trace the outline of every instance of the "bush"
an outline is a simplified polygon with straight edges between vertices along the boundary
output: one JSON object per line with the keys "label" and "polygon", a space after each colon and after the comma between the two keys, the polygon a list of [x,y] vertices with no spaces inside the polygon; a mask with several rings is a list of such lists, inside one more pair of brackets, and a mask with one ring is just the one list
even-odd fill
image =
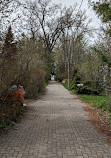
{"label": "bush", "polygon": [[18,116],[20,115],[24,108],[23,109],[22,103],[17,101],[18,102],[13,102],[13,105],[12,102],[5,102],[4,104],[0,105],[0,131],[6,130],[5,131],[9,129],[13,124],[15,122],[18,120]]}
{"label": "bush", "polygon": [[79,94],[85,94],[90,95],[91,94],[98,95],[99,94],[98,90],[96,90],[92,88],[85,85],[84,86],[76,88],[76,92]]}
{"label": "bush", "polygon": [[101,82],[97,81],[93,82],[89,81],[87,81],[83,83],[85,84],[83,85],[88,85],[86,86],[93,88],[91,89],[96,89],[100,95],[101,92],[104,92],[104,88]]}
{"label": "bush", "polygon": [[22,84],[24,86],[25,90],[25,97],[28,98],[35,98],[33,99],[37,98],[38,94],[39,93],[43,91],[44,87],[45,78],[44,74],[42,70],[34,70],[36,69],[29,71],[24,78]]}
{"label": "bush", "polygon": [[80,78],[77,74],[73,79],[72,83],[71,84],[71,89],[76,89],[77,88],[77,84],[81,83],[80,82]]}
{"label": "bush", "polygon": [[[92,81],[81,81],[81,79],[79,75],[76,75],[73,79],[73,80],[71,84],[71,89],[74,90],[79,94],[85,94],[90,95],[91,94],[96,95],[100,94],[103,90],[102,86],[100,85],[102,84],[97,83],[97,87],[95,89],[94,86],[95,88],[95,83],[91,82]],[[83,84],[83,86],[79,87],[77,87],[77,84],[80,84],[82,82]]]}

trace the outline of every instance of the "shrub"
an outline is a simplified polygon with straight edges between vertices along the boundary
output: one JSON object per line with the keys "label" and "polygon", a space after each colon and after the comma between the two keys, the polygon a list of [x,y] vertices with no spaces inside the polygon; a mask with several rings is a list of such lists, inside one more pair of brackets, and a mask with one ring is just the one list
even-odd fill
{"label": "shrub", "polygon": [[29,71],[25,76],[22,82],[23,87],[24,85],[25,91],[25,97],[28,98],[33,98],[35,99],[37,97],[38,93],[42,92],[44,88],[45,77],[43,72],[42,70],[38,70],[32,69],[34,70]]}
{"label": "shrub", "polygon": [[76,89],[77,88],[77,84],[81,83],[80,82],[80,78],[77,74],[73,79],[72,83],[71,84],[71,89]]}
{"label": "shrub", "polygon": [[[73,79],[72,83],[71,84],[71,89],[74,90],[79,94],[88,94],[86,95],[92,94],[96,95],[100,94],[103,90],[103,86],[102,88],[101,84],[97,83],[96,85],[97,85],[95,89],[94,86],[95,88],[95,83],[91,82],[92,81],[81,81],[81,79],[79,75],[76,75]],[[77,84],[80,84],[82,82],[83,84],[83,86],[79,87],[77,87]]]}
{"label": "shrub", "polygon": [[84,86],[76,88],[76,92],[79,94],[85,94],[90,95],[91,94],[98,95],[99,94],[98,90],[96,90],[92,88],[85,85]]}
{"label": "shrub", "polygon": [[0,131],[6,130],[5,131],[9,129],[13,124],[13,123],[17,121],[18,117],[21,113],[23,111],[23,107],[21,102],[15,102],[12,104],[13,103],[9,101],[9,102],[6,103],[5,101],[5,104],[0,105]]}

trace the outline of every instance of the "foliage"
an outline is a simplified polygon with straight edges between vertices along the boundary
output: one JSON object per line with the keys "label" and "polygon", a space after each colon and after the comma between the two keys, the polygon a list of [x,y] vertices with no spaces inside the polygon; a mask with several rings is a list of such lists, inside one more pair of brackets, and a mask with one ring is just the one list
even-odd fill
{"label": "foliage", "polygon": [[90,84],[89,83],[91,82],[87,83],[89,82],[86,83],[82,86],[77,86],[77,84],[80,84],[80,77],[76,77],[78,76],[76,75],[73,80],[71,84],[71,88],[68,88],[67,82],[65,83],[62,82],[63,86],[67,89],[72,91],[74,93],[81,94],[92,95],[90,94],[95,95],[99,95],[101,93],[102,89],[101,90],[99,85],[98,87],[100,88],[96,89]]}
{"label": "foliage", "polygon": [[80,87],[79,86],[76,90],[76,93],[80,94],[84,94],[88,95],[92,94],[97,95],[99,94],[98,90],[95,89],[91,87],[85,85]]}
{"label": "foliage", "polygon": [[95,1],[91,2],[91,4],[93,8],[93,9],[96,13],[101,19],[101,20],[105,25],[106,23],[106,34],[110,36],[111,38],[111,1],[109,0],[100,0],[102,1],[99,0],[95,2],[93,2]]}
{"label": "foliage", "polygon": [[22,115],[25,109],[24,108],[20,102],[13,102],[12,106],[11,104],[10,106],[10,102],[7,102],[7,105],[2,106],[1,104],[0,107],[0,132],[2,131],[6,131],[11,127],[13,126],[16,121],[18,121],[18,116],[19,118],[21,114]]}
{"label": "foliage", "polygon": [[97,85],[95,89],[95,83],[88,81],[84,81],[82,82],[83,86],[77,86],[78,83],[76,84],[75,85],[73,89],[74,89],[77,94],[84,94],[88,95],[92,94],[97,95],[101,94],[104,90],[103,86],[99,83]]}
{"label": "foliage", "polygon": [[33,71],[32,68],[30,72],[29,70],[24,77],[22,83],[22,84],[25,88],[25,97],[30,98],[34,98],[38,97],[35,95],[39,94],[42,90],[43,92],[44,87],[44,84],[45,80],[43,72],[39,70],[34,69]]}
{"label": "foliage", "polygon": [[10,87],[13,83],[13,82],[16,78],[16,77],[18,74],[19,68],[17,62],[17,49],[16,44],[14,40],[12,31],[11,26],[8,28],[8,32],[6,34],[4,43],[3,47],[2,52],[0,55],[0,94],[5,92],[3,91]]}
{"label": "foliage", "polygon": [[93,9],[95,10],[99,17],[100,16],[102,20],[102,21],[106,23],[106,22],[110,22],[111,20],[111,1],[109,0],[103,0],[101,1],[93,2]]}
{"label": "foliage", "polygon": [[49,80],[50,77],[51,65],[50,61],[49,64],[47,61],[50,57],[43,45],[41,41],[38,42],[38,41],[30,39],[23,39],[17,43],[15,42],[13,33],[12,32],[11,26],[10,26],[5,36],[4,44],[2,48],[2,52],[0,55],[0,122],[0,130],[9,127],[14,120],[15,122],[18,116],[21,111],[21,105],[19,106],[20,103],[17,102],[13,100],[13,101],[9,100],[8,92],[9,88],[13,85],[23,85],[23,86],[25,90],[25,97],[29,98],[33,98],[36,99],[44,90],[44,83]]}
{"label": "foliage", "polygon": [[17,50],[15,41],[14,40],[14,39],[11,26],[9,26],[8,31],[6,35],[4,44],[3,48],[3,52],[2,53],[6,55],[8,57],[9,57],[13,58],[16,54]]}
{"label": "foliage", "polygon": [[47,58],[49,58],[49,56],[47,56],[47,53],[43,45],[42,46],[42,42],[39,42],[32,39],[23,39],[20,44],[21,49],[19,55],[18,62],[22,70],[22,76],[19,80],[17,84],[19,83],[20,84],[24,86],[26,93],[25,92],[25,97],[30,98],[35,98],[39,95],[38,94],[42,92],[44,88],[44,84],[45,80],[47,83],[50,78],[51,66],[51,64],[49,63],[47,63]]}
{"label": "foliage", "polygon": [[[81,94],[86,94],[88,95],[92,94],[96,95],[100,94],[103,90],[103,86],[102,85],[99,81],[99,80],[94,81],[96,80],[92,79],[94,80],[87,80],[91,78],[88,78],[88,76],[80,74],[79,72],[77,73],[76,71],[76,73],[71,84],[71,88],[72,90],[74,89],[76,93]],[[83,84],[83,86],[77,86],[77,84]]]}
{"label": "foliage", "polygon": [[111,57],[105,54],[101,54],[102,61],[108,64],[108,68],[109,66],[111,69]]}
{"label": "foliage", "polygon": [[71,89],[77,89],[77,84],[81,83],[80,82],[80,77],[77,73],[77,75],[74,76],[76,77],[74,77],[72,82],[71,85]]}
{"label": "foliage", "polygon": [[89,48],[90,49],[86,51],[88,52],[83,56],[81,65],[79,69],[80,73],[83,75],[85,80],[88,81],[93,82],[93,83],[99,80],[100,76],[99,70],[101,67],[101,61],[97,53]]}
{"label": "foliage", "polygon": [[102,63],[107,63],[109,65],[107,66],[111,68],[111,56],[109,56],[106,54],[107,53],[98,48],[94,47],[94,49],[98,54],[98,55],[100,58]]}

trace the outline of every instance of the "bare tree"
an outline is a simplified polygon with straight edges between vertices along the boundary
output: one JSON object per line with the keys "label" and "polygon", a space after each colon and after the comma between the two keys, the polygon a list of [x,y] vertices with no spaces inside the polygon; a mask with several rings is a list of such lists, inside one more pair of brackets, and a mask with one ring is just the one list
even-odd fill
{"label": "bare tree", "polygon": [[85,35],[90,33],[91,31],[92,30],[88,27],[88,23],[85,22],[87,18],[85,15],[85,12],[80,12],[75,16],[77,16],[77,20],[76,18],[72,26],[66,30],[65,30],[61,39],[62,45],[62,49],[64,56],[65,66],[65,70],[67,67],[68,81],[68,87],[70,87],[70,81],[71,75],[71,71],[77,68],[77,67],[81,61],[81,57],[84,52],[85,40]]}
{"label": "bare tree", "polygon": [[31,31],[33,35],[35,34],[38,29],[39,33],[39,37],[43,40],[47,50],[50,52],[52,52],[53,49],[58,40],[62,33],[66,28],[70,28],[73,24],[75,20],[74,13],[76,7],[70,8],[63,8],[59,5],[51,5],[51,0],[39,0],[36,2],[31,2],[28,4],[29,12],[31,13],[30,15],[30,19],[28,19],[31,27]]}

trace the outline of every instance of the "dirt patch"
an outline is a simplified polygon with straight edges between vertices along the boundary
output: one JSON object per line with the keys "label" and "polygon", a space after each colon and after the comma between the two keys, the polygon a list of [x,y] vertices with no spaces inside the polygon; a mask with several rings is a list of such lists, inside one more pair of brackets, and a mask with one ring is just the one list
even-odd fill
{"label": "dirt patch", "polygon": [[109,144],[111,145],[111,125],[107,119],[107,115],[106,112],[102,111],[101,109],[97,109],[88,104],[82,108],[89,113],[87,114],[89,121],[93,124],[96,129],[96,130],[100,132],[106,136],[107,136],[108,140],[107,138]]}

